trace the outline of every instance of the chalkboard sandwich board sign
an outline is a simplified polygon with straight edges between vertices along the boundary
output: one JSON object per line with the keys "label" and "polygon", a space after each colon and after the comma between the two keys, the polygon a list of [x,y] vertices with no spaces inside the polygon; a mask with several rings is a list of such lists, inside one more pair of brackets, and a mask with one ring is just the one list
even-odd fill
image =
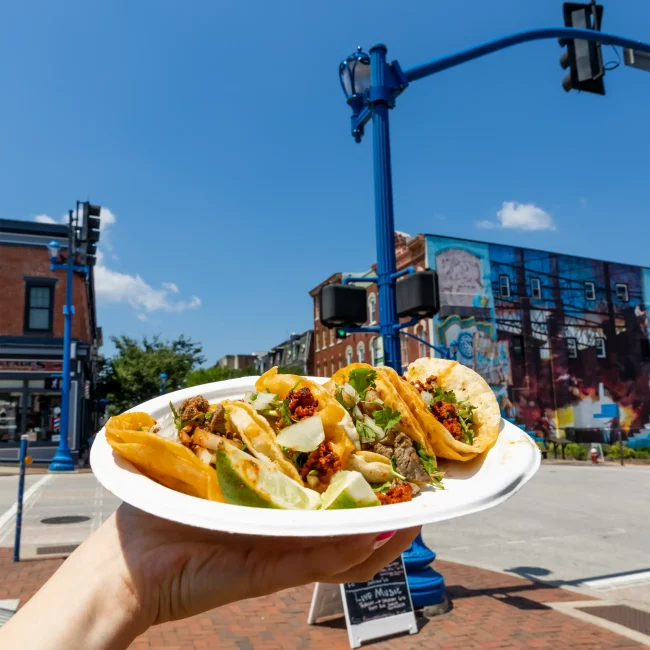
{"label": "chalkboard sandwich board sign", "polygon": [[403,561],[401,556],[384,568],[369,581],[361,583],[347,583],[338,587],[318,583],[315,589],[308,621],[312,625],[318,618],[342,612],[341,605],[345,614],[349,640],[351,648],[358,648],[363,642],[403,632],[413,634],[417,633],[417,625],[409,590]]}

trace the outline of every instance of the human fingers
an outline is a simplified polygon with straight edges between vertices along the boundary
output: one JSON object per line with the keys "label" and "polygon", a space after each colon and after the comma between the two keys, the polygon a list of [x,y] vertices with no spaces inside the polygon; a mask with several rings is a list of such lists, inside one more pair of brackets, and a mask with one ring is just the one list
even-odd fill
{"label": "human fingers", "polygon": [[395,559],[408,548],[420,531],[422,527],[416,527],[398,531],[385,543],[375,549],[374,552],[363,561],[336,575],[320,581],[339,584],[346,582],[366,582],[374,576],[383,568]]}
{"label": "human fingers", "polygon": [[330,539],[309,547],[294,547],[287,550],[272,552],[260,545],[256,545],[253,552],[249,554],[248,575],[251,581],[249,590],[261,595],[291,587],[316,582],[324,582],[336,575],[343,574],[356,565],[364,563],[374,553],[377,534],[367,534]]}

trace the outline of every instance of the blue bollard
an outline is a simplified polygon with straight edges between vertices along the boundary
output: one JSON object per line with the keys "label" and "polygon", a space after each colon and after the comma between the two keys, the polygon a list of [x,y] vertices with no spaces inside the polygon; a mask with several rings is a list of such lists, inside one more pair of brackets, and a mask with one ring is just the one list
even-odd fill
{"label": "blue bollard", "polygon": [[403,555],[409,588],[414,608],[422,608],[442,604],[446,598],[446,588],[443,576],[430,567],[436,556],[424,543],[421,532]]}
{"label": "blue bollard", "polygon": [[22,519],[23,505],[24,485],[26,458],[28,443],[28,435],[22,435],[20,445],[19,468],[19,474],[18,491],[16,515],[14,548],[13,557],[14,562],[20,562],[20,548]]}

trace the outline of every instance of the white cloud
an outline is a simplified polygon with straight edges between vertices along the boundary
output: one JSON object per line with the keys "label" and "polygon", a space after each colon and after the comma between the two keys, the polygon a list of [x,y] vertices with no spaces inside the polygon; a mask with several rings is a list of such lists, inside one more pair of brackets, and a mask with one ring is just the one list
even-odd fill
{"label": "white cloud", "polygon": [[179,291],[178,287],[173,283],[165,282],[163,282],[162,285],[163,288],[172,293],[178,293]]}
{"label": "white cloud", "polygon": [[532,204],[525,204],[514,201],[504,201],[502,207],[496,214],[496,221],[483,220],[476,223],[476,227],[485,229],[494,228],[515,229],[529,231],[552,230],[556,229],[552,216],[541,208]]}
{"label": "white cloud", "polygon": [[51,217],[45,214],[40,214],[42,215],[37,215],[34,219],[35,221],[39,223],[50,224],[54,224],[58,223]]}
{"label": "white cloud", "polygon": [[[116,218],[113,212],[107,208],[102,207],[100,215],[100,229],[101,235],[94,272],[96,293],[98,300],[105,303],[127,303],[139,312],[136,317],[143,322],[148,320],[145,312],[161,311],[172,312],[180,312],[190,309],[198,308],[201,304],[199,296],[193,296],[188,300],[179,300],[175,295],[180,293],[178,286],[171,282],[161,282],[161,288],[154,288],[149,284],[138,274],[132,275],[113,270],[106,265],[103,247],[111,251],[111,257],[115,260],[119,259],[114,253],[107,230],[116,223]],[[35,221],[42,223],[58,223],[48,215],[43,214],[35,217]],[[68,213],[60,218],[60,223],[68,223]]]}

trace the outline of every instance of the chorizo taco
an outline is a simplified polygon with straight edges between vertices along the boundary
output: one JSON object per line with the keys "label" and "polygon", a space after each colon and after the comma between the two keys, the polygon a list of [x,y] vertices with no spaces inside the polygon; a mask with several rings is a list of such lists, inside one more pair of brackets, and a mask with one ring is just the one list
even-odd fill
{"label": "chorizo taco", "polygon": [[260,377],[255,384],[256,391],[246,395],[245,400],[251,410],[255,411],[257,419],[264,422],[274,434],[275,440],[288,462],[292,464],[306,484],[320,492],[327,488],[334,474],[344,467],[350,454],[360,443],[354,424],[346,410],[320,385],[297,375],[278,373],[277,368],[272,368]]}
{"label": "chorizo taco", "polygon": [[488,383],[475,371],[455,361],[435,358],[421,358],[410,364],[403,380],[393,379],[394,384],[422,427],[427,433],[432,446],[440,457],[456,460],[467,461],[489,449],[494,445],[498,437],[501,417],[498,402]]}
{"label": "chorizo taco", "polygon": [[430,485],[441,487],[440,481],[442,473],[438,471],[435,452],[418,422],[393,386],[384,369],[356,363],[337,371],[325,387],[348,412],[354,422],[360,441],[360,449],[351,454],[346,468],[358,471],[372,484],[382,483],[380,493],[382,502],[393,502],[407,500],[423,486]]}

